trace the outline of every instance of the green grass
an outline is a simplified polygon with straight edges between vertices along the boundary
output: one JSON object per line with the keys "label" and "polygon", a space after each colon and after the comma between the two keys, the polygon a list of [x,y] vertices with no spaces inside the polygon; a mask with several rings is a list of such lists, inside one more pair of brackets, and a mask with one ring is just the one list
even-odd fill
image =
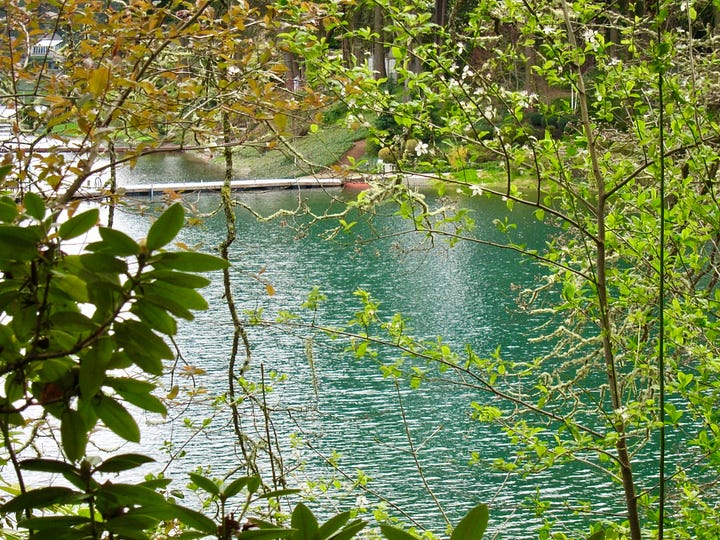
{"label": "green grass", "polygon": [[341,126],[330,126],[305,136],[294,139],[291,144],[299,156],[293,155],[289,149],[279,144],[275,149],[267,150],[248,146],[239,148],[234,154],[234,160],[237,178],[290,178],[322,172],[324,168],[337,162],[347,150],[351,148],[355,142],[365,138],[368,133],[364,130],[358,130],[352,131]]}
{"label": "green grass", "polygon": [[[53,126],[51,130],[52,134],[69,137],[79,137],[83,134],[76,122],[67,122],[65,123],[61,123]],[[40,131],[44,126],[38,126]]]}

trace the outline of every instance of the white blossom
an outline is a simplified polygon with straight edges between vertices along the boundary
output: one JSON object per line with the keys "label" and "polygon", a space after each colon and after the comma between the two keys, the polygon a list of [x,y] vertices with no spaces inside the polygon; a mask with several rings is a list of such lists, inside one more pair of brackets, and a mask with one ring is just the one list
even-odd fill
{"label": "white blossom", "polygon": [[415,152],[418,157],[429,153],[429,148],[428,144],[422,141],[419,141],[415,147]]}
{"label": "white blossom", "polygon": [[517,91],[518,100],[518,104],[522,106],[527,108],[531,106],[538,101],[538,95],[535,93],[529,93],[525,91]]}
{"label": "white blossom", "polygon": [[472,184],[471,186],[470,184],[470,189],[472,196],[482,196],[484,192],[483,187],[481,184]]}

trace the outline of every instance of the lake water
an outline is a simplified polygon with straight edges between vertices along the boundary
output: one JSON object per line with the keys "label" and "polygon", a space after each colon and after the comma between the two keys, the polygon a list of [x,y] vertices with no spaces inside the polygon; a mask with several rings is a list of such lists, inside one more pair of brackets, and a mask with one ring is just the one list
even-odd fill
{"label": "lake water", "polygon": [[[276,376],[272,392],[265,397],[285,465],[294,466],[299,458],[305,465],[290,472],[289,485],[309,479],[342,479],[340,487],[317,500],[318,507],[336,506],[339,510],[366,500],[368,509],[377,505],[376,493],[386,500],[388,511],[403,521],[443,533],[442,514],[430,497],[418,471],[419,462],[427,484],[453,523],[479,502],[491,506],[491,530],[501,538],[528,538],[547,518],[582,528],[585,518],[572,516],[571,508],[592,500],[594,511],[612,513],[621,509],[621,493],[590,469],[574,465],[522,479],[495,471],[489,466],[497,457],[512,459],[513,451],[501,429],[472,421],[470,402],[487,400],[487,396],[448,380],[426,382],[419,392],[383,376],[376,361],[355,359],[344,340],[330,340],[317,331],[281,326],[274,327],[247,326],[253,356],[247,378],[256,382]],[[431,249],[422,235],[397,235],[409,227],[389,206],[370,226],[360,223],[354,228],[367,242],[359,244],[342,235],[329,242],[321,237],[338,223],[330,220],[304,230],[307,218],[285,218],[262,224],[240,207],[237,212],[238,239],[232,247],[233,289],[240,310],[263,310],[263,317],[272,320],[280,310],[302,313],[301,304],[315,285],[328,297],[316,316],[319,326],[344,326],[360,306],[354,291],[365,288],[380,302],[379,315],[386,320],[401,311],[413,336],[432,339],[438,336],[460,352],[467,343],[480,355],[488,355],[500,345],[506,357],[530,360],[544,350],[531,340],[540,321],[520,312],[515,305],[518,289],[536,284],[543,269],[512,252],[462,241],[451,249],[440,241]],[[188,410],[173,411],[180,421],[171,424],[154,421],[144,427],[143,449],[164,460],[168,450],[185,453],[167,472],[175,476],[194,467],[210,467],[218,477],[243,464],[226,407],[213,407],[207,398],[226,392],[231,330],[219,275],[204,292],[212,308],[182,328],[176,342],[184,357],[175,373],[183,374],[183,362],[203,370],[194,383],[207,389]],[[350,192],[311,190],[235,193],[236,198],[263,215],[298,206],[298,197],[317,214],[332,206],[332,200],[356,196]],[[447,201],[469,208],[485,237],[498,238],[493,219],[506,215],[506,205],[500,200],[454,197]],[[172,181],[163,171],[180,171],[172,180],[197,180],[198,170],[183,176],[183,159],[175,156],[129,172],[122,181]],[[217,214],[182,233],[183,243],[212,251],[224,237],[224,221]],[[522,241],[536,246],[553,232],[536,221],[531,213],[518,208],[511,215]],[[150,221],[145,213],[129,209],[116,213],[116,226],[137,237],[144,236]],[[253,438],[265,437],[264,423],[251,416],[258,408],[244,407],[243,426]],[[211,213],[218,203],[216,194],[195,195],[188,199],[200,212]],[[189,440],[192,431],[182,427],[182,418],[197,421],[213,416],[209,429]],[[365,493],[347,488],[360,469],[371,479]],[[346,479],[322,461],[333,452],[340,453],[339,466]],[[531,501],[537,497],[551,504],[547,513],[539,518]],[[399,353],[390,350],[381,352],[378,363],[391,363]],[[306,353],[307,338],[315,335],[312,366]],[[417,451],[417,464],[409,451],[408,432]],[[189,382],[181,374],[165,385]],[[477,452],[478,462],[470,465],[472,452]],[[407,419],[403,424],[400,403]],[[268,295],[268,283],[276,294]]]}

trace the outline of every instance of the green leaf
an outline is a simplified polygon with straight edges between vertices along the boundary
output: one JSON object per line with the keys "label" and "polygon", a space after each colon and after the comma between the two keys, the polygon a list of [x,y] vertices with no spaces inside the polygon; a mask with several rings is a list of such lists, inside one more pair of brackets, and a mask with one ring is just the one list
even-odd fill
{"label": "green leaf", "polygon": [[192,482],[205,491],[210,494],[219,498],[220,494],[220,487],[212,480],[199,474],[195,473],[189,473],[190,478]]}
{"label": "green leaf", "polygon": [[270,528],[263,528],[261,529],[251,529],[242,532],[238,535],[238,539],[245,540],[269,540],[277,538],[289,538],[294,536],[298,532],[294,529]]}
{"label": "green leaf", "polygon": [[68,296],[72,301],[83,303],[88,302],[89,298],[87,287],[87,283],[83,280],[75,275],[65,274],[67,275],[60,275],[58,274],[56,279],[52,279],[51,286],[56,288],[60,291]]}
{"label": "green leaf", "polygon": [[38,458],[27,459],[20,462],[20,467],[25,470],[54,473],[76,472],[76,468],[71,465],[63,461]]}
{"label": "green leaf", "polygon": [[137,394],[126,392],[117,392],[129,403],[146,411],[160,414],[164,416],[167,415],[167,409],[161,400],[152,394]]}
{"label": "green leaf", "polygon": [[349,540],[355,537],[367,524],[364,520],[357,520],[352,522],[345,527],[339,532],[331,537],[330,536],[330,540]]}
{"label": "green leaf", "polygon": [[57,311],[52,314],[51,319],[52,325],[55,330],[60,330],[74,334],[89,331],[94,331],[98,326],[89,318],[81,313],[72,311]]}
{"label": "green leaf", "polygon": [[103,241],[93,242],[86,247],[89,251],[123,257],[138,255],[140,252],[140,247],[133,239],[126,234],[115,229],[104,227],[99,227],[98,230]]}
{"label": "green leaf", "polygon": [[468,512],[468,513],[460,522],[454,530],[451,536],[450,540],[477,540],[482,538],[487,527],[489,516],[488,506],[484,504],[479,504]]}
{"label": "green leaf", "polygon": [[293,540],[314,540],[318,531],[318,523],[315,517],[309,508],[302,503],[298,503],[292,513],[291,520],[291,526],[298,531],[293,536]]}
{"label": "green leaf", "polygon": [[319,528],[317,536],[318,540],[323,540],[330,537],[334,533],[344,526],[348,521],[351,515],[352,514],[348,511],[334,516],[327,521]]}
{"label": "green leaf", "polygon": [[133,509],[121,515],[109,519],[104,523],[104,528],[113,533],[120,538],[128,540],[150,540],[151,537],[141,531],[154,529],[163,518],[146,514],[144,508],[140,511],[137,509]]}
{"label": "green leaf", "polygon": [[[78,540],[78,530],[88,527],[86,526],[79,526],[72,528],[50,528],[52,529],[34,531],[32,537],[33,540]],[[16,537],[11,537],[7,540],[15,540]],[[24,540],[28,537],[23,535],[22,540]],[[80,537],[83,538],[87,538],[87,534]],[[20,537],[16,540],[21,540]]]}
{"label": "green leaf", "polygon": [[[22,415],[16,412],[4,413],[1,419],[9,425],[16,426],[25,426],[26,422]],[[0,407],[1,407],[9,411],[15,410],[11,402],[6,398],[0,398]]]}
{"label": "green leaf", "polygon": [[153,479],[143,481],[140,485],[148,488],[153,490],[162,489],[166,489],[173,480],[170,478],[151,478]]}
{"label": "green leaf", "polygon": [[80,358],[79,380],[79,384],[81,395],[86,398],[94,397],[100,390],[105,380],[106,375],[106,371],[112,357],[113,349],[113,341],[109,338],[102,338],[86,354]]}
{"label": "green leaf", "polygon": [[64,357],[66,358],[53,358],[43,361],[37,372],[39,380],[43,382],[53,382],[65,377],[70,374],[75,366],[75,364],[70,358]]}
{"label": "green leaf", "polygon": [[248,478],[247,489],[249,493],[255,493],[259,488],[261,483],[260,478],[261,477],[256,476],[252,476]]}
{"label": "green leaf", "polygon": [[163,308],[153,303],[141,300],[139,300],[132,305],[131,312],[140,318],[140,320],[152,328],[167,335],[171,336],[177,334],[177,321]]}
{"label": "green leaf", "polygon": [[86,426],[81,414],[77,411],[70,409],[66,409],[61,416],[61,438],[62,446],[68,459],[75,462],[84,456],[88,440],[88,427]]}
{"label": "green leaf", "polygon": [[167,268],[185,271],[202,272],[221,270],[229,267],[229,263],[224,259],[209,254],[189,251],[162,252],[151,258],[151,262],[156,269],[163,269]]}
{"label": "green leaf", "polygon": [[96,207],[92,209],[75,215],[63,223],[60,227],[58,233],[60,237],[65,240],[78,237],[88,231],[97,224],[99,217],[99,211]]}
{"label": "green leaf", "polygon": [[93,272],[115,274],[123,274],[127,273],[127,266],[126,262],[111,255],[99,253],[87,253],[79,256],[81,264],[87,269]]}
{"label": "green leaf", "polygon": [[12,225],[0,225],[0,260],[25,261],[38,257],[38,244],[40,240],[37,227],[20,227]]}
{"label": "green leaf", "polygon": [[115,325],[115,337],[118,343],[123,346],[136,365],[148,373],[155,375],[161,375],[163,370],[162,359],[173,359],[173,354],[163,339],[139,321],[127,320]]}
{"label": "green leaf", "polygon": [[189,320],[194,320],[194,315],[190,310],[181,305],[173,299],[164,295],[152,294],[152,292],[144,291],[143,300],[153,304],[171,313],[175,316]]}
{"label": "green leaf", "polygon": [[220,493],[220,496],[225,499],[232,497],[239,493],[248,483],[250,477],[242,477],[236,479],[226,486],[223,487]]}
{"label": "green leaf", "polygon": [[42,197],[32,192],[27,192],[23,199],[23,205],[27,214],[32,217],[38,220],[42,220],[45,214],[45,203]]}
{"label": "green leaf", "polygon": [[[276,524],[272,522],[261,519],[257,517],[252,517],[251,522],[253,526],[262,529],[273,529],[277,528]],[[283,529],[286,530],[288,529]]]}
{"label": "green leaf", "polygon": [[148,463],[156,461],[151,457],[140,454],[129,453],[111,457],[96,467],[96,471],[104,473],[116,473],[135,468]]}
{"label": "green leaf", "polygon": [[156,397],[150,394],[155,388],[155,385],[146,381],[126,378],[108,378],[105,383],[108,386],[114,388],[116,392],[128,402],[146,411],[159,413],[165,415],[167,411],[163,403]]}
{"label": "green leaf", "polygon": [[103,498],[112,503],[112,507],[122,506],[135,507],[136,505],[145,506],[156,506],[160,505],[169,506],[164,497],[155,491],[146,487],[140,485],[126,484],[121,484],[104,483],[97,490],[98,498]]}
{"label": "green leaf", "polygon": [[162,282],[157,281],[144,287],[144,291],[148,296],[157,297],[157,296],[164,297],[177,303],[183,308],[191,310],[206,310],[208,306],[207,302],[203,296],[195,290],[176,286]]}
{"label": "green leaf", "polygon": [[12,164],[5,164],[1,166],[0,167],[0,180],[4,180],[7,175],[9,174],[12,169]]}
{"label": "green leaf", "polygon": [[109,429],[125,440],[132,442],[140,442],[140,430],[134,418],[120,403],[108,396],[103,396],[93,402],[94,409],[98,416]]}
{"label": "green leaf", "polygon": [[[0,199],[0,221],[7,223],[13,222],[18,215],[18,210],[17,205],[11,197],[3,196]],[[4,167],[0,167],[1,171]]]}
{"label": "green leaf", "polygon": [[0,513],[4,514],[16,512],[32,508],[44,508],[58,504],[67,504],[78,503],[82,501],[87,497],[83,494],[65,487],[50,486],[48,487],[31,490],[17,496],[1,506],[0,507]]}
{"label": "green leaf", "polygon": [[174,285],[186,288],[192,288],[196,289],[208,286],[211,282],[211,280],[202,276],[190,273],[174,271],[175,270],[154,270],[143,275],[147,279],[154,279]]}
{"label": "green leaf", "polygon": [[299,489],[284,489],[282,490],[278,490],[265,493],[258,496],[258,499],[262,499],[277,498],[289,495],[300,493],[302,491]]}
{"label": "green leaf", "polygon": [[[83,492],[87,490],[87,486],[88,482],[84,475],[78,470],[73,471],[67,471],[61,474],[67,481],[77,488]],[[94,484],[94,480],[92,480],[90,484]]]}
{"label": "green leaf", "polygon": [[600,530],[588,537],[588,540],[604,540],[605,538],[605,531],[601,530]]}
{"label": "green leaf", "polygon": [[30,529],[36,531],[66,529],[80,525],[90,523],[90,519],[82,516],[68,515],[70,516],[51,516],[35,517],[18,522],[19,527]]}
{"label": "green leaf", "polygon": [[418,540],[418,537],[400,528],[392,526],[385,524],[381,524],[380,527],[382,535],[388,540]]}
{"label": "green leaf", "polygon": [[156,387],[156,385],[145,380],[139,379],[116,377],[111,377],[107,379],[106,384],[114,389],[123,396],[126,392],[128,393],[141,394],[153,391]]}
{"label": "green leaf", "polygon": [[146,246],[149,251],[154,251],[166,245],[174,239],[184,224],[184,211],[181,204],[177,203],[171,206],[161,214],[149,229],[146,241]]}
{"label": "green leaf", "polygon": [[201,513],[196,511],[179,505],[171,504],[169,507],[169,514],[184,524],[197,530],[209,534],[217,534],[217,526],[215,522]]}

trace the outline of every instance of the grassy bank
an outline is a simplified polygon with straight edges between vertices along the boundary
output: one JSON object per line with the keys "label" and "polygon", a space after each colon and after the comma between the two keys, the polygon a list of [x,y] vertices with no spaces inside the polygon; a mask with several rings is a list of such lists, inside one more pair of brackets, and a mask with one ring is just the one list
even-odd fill
{"label": "grassy bank", "polygon": [[[289,142],[293,150],[279,143],[273,148],[262,148],[254,146],[242,146],[234,152],[235,178],[295,178],[325,172],[351,150],[357,142],[365,139],[369,133],[365,129],[351,130],[339,125],[325,127],[301,137],[297,137]],[[480,169],[473,170],[474,183],[481,183],[486,189],[504,190],[507,180],[506,173],[498,163],[489,162],[482,165]],[[523,190],[535,188],[534,180],[525,178],[523,174],[513,173],[513,183]],[[374,164],[376,156],[355,156],[356,162],[365,159]],[[222,164],[222,158],[216,156],[215,161]],[[458,177],[462,178],[464,174],[457,172]]]}
{"label": "grassy bank", "polygon": [[290,178],[320,173],[339,161],[346,152],[351,149],[356,141],[364,139],[367,135],[366,130],[350,130],[341,126],[330,126],[304,136],[295,138],[291,142],[294,152],[280,143],[271,149],[247,146],[239,148],[234,154],[236,173],[237,178]]}

